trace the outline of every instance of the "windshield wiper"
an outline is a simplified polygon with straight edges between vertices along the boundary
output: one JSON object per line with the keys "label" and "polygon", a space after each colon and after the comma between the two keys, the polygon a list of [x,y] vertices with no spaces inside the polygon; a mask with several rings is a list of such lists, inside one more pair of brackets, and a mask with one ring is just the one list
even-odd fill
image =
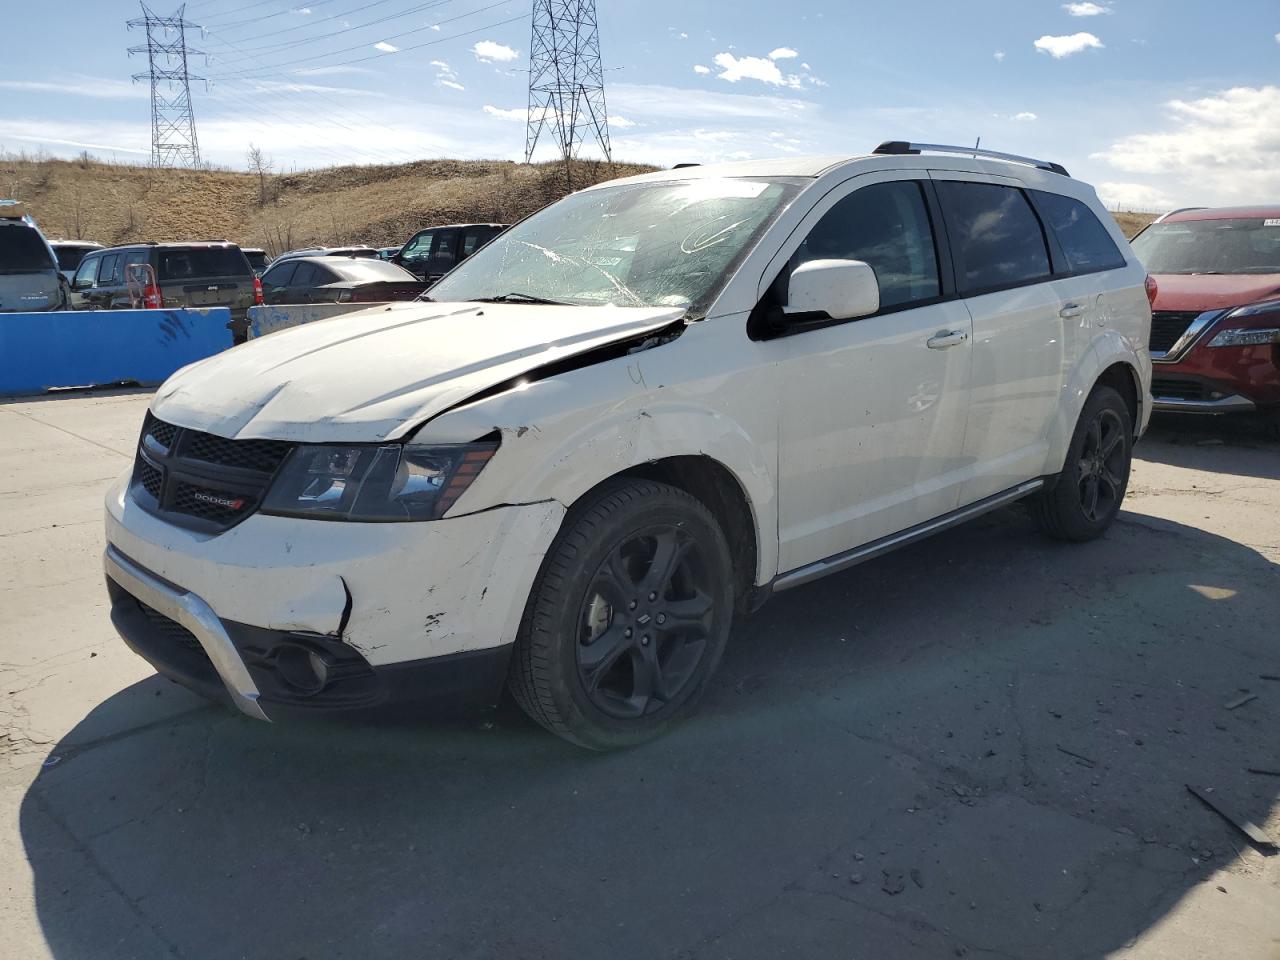
{"label": "windshield wiper", "polygon": [[496,303],[523,303],[545,305],[575,305],[565,301],[550,299],[519,292],[513,292],[500,295],[488,297],[473,298],[473,302]]}

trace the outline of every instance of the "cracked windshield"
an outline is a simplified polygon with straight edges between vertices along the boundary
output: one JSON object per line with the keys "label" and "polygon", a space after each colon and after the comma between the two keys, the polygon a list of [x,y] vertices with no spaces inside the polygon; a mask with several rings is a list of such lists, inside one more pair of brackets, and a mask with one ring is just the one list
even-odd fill
{"label": "cracked windshield", "polygon": [[432,288],[430,298],[437,301],[509,300],[514,301],[546,300],[568,304],[690,308],[694,313],[703,310],[762,230],[799,189],[786,181],[719,178],[628,185],[583,192],[568,198],[514,227]]}

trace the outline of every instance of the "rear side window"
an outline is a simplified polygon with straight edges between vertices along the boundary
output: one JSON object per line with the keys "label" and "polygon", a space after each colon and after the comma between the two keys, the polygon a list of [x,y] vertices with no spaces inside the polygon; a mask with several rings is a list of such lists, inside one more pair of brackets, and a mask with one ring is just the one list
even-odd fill
{"label": "rear side window", "polygon": [[913,181],[893,181],[863,187],[841,200],[824,215],[797,251],[794,266],[817,259],[848,259],[864,261],[873,268],[879,285],[881,310],[933,299],[940,295],[938,259],[927,208],[920,183]]}
{"label": "rear side window", "polygon": [[432,270],[447,271],[453,267],[455,260],[455,247],[457,236],[454,231],[445,231],[437,236],[436,243],[431,256],[430,265]]}
{"label": "rear side window", "polygon": [[1066,259],[1070,272],[1080,274],[1121,268],[1126,265],[1126,261],[1104,226],[1085,203],[1069,197],[1038,191],[1033,191],[1038,208],[1056,237]]}
{"label": "rear side window", "polygon": [[46,244],[37,230],[24,224],[8,226],[0,226],[0,273],[16,274],[55,269],[55,263]]}
{"label": "rear side window", "polygon": [[159,254],[159,281],[178,281],[211,278],[251,276],[252,272],[242,252],[237,247],[195,247],[186,249],[162,250]]}
{"label": "rear side window", "polygon": [[1040,221],[1024,194],[1016,188],[993,184],[946,180],[936,182],[955,261],[958,284],[961,294],[973,295],[1048,279],[1051,273],[1049,255]]}

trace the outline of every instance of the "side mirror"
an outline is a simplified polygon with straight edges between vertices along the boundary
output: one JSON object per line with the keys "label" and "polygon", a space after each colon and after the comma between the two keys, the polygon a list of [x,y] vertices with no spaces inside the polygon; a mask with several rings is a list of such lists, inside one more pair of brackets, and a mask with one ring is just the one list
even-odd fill
{"label": "side mirror", "polygon": [[788,304],[782,309],[785,315],[823,313],[835,320],[847,320],[872,315],[880,309],[878,283],[873,268],[864,261],[836,259],[806,261],[791,273],[788,291]]}

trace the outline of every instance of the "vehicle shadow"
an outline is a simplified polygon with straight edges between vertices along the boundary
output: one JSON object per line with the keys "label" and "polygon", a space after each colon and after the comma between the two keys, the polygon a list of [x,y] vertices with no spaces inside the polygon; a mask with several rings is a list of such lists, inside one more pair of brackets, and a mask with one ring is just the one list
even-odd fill
{"label": "vehicle shadow", "polygon": [[1157,414],[1152,420],[1148,431],[1135,450],[1135,455],[1142,459],[1173,466],[1265,479],[1280,479],[1280,441],[1275,436],[1273,423],[1258,417],[1247,416],[1227,417]]}
{"label": "vehicle shadow", "polygon": [[[1258,677],[1280,669],[1273,643],[1277,567],[1256,552],[1194,529],[1126,514],[1104,540],[1077,547],[1041,540],[1019,510],[1009,510],[830,579],[780,595],[739,628],[700,712],[666,738],[626,753],[588,754],[554,739],[507,707],[486,724],[254,723],[212,706],[142,724],[131,733],[94,736],[109,701],[86,716],[22,800],[21,831],[44,937],[59,960],[163,956],[214,958],[951,957],[968,953],[1037,958],[1097,956],[1122,948],[1168,917],[1229,861],[1245,865],[1217,885],[1242,893],[1250,870],[1275,864],[1185,790],[1196,785],[1275,833],[1278,780],[1245,769],[1280,762],[1280,685]],[[1242,687],[1260,696],[1233,710]]]}

